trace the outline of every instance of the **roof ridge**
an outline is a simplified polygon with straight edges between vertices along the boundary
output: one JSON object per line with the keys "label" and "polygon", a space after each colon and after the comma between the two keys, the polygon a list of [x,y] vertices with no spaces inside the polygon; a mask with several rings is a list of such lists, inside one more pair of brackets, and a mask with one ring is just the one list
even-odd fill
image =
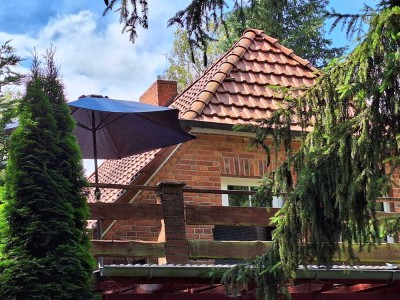
{"label": "roof ridge", "polygon": [[190,108],[183,114],[182,119],[193,119],[202,112],[204,108],[209,102],[212,96],[220,85],[227,75],[229,75],[233,68],[243,56],[248,49],[257,34],[257,30],[246,30],[245,32],[236,44],[232,47],[230,51],[226,54],[220,59],[226,58],[219,68],[205,86],[203,90],[199,95],[197,99],[193,102]]}

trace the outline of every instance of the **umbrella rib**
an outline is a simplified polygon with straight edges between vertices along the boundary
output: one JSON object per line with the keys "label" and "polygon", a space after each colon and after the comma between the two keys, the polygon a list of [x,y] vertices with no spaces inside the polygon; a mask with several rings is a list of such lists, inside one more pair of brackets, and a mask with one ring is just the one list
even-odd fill
{"label": "umbrella rib", "polygon": [[[111,144],[119,160],[120,159],[122,158],[118,150],[115,146],[114,142],[111,143]],[[110,141],[113,141],[111,134],[110,135],[109,131],[107,127],[103,130],[106,132],[109,137]]]}
{"label": "umbrella rib", "polygon": [[[99,114],[100,121],[97,127],[96,126],[96,130],[100,130],[104,127],[108,125],[109,124],[105,124],[103,127],[102,125],[111,115],[110,111],[109,113],[108,111],[108,115],[103,119],[101,114]],[[110,123],[112,123],[111,121]]]}
{"label": "umbrella rib", "polygon": [[92,129],[88,127],[79,122],[75,123],[78,124],[76,125],[87,130],[91,130]]}
{"label": "umbrella rib", "polygon": [[[108,123],[106,123],[103,125],[98,127],[97,130],[100,130],[106,127],[110,124],[117,121],[127,115],[129,114],[127,113],[126,113],[121,116],[115,119]],[[104,121],[104,122],[106,121],[108,117],[101,121],[99,125]],[[111,115],[110,113],[109,117]]]}

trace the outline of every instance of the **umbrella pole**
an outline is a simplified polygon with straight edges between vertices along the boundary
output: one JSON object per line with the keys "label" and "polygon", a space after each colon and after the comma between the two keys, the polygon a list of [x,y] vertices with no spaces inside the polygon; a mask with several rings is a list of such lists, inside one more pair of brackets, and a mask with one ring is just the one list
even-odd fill
{"label": "umbrella pole", "polygon": [[[96,185],[99,182],[98,175],[97,152],[97,143],[96,136],[95,117],[95,113],[96,112],[92,111],[92,128],[93,148],[94,159],[95,173],[95,181]],[[102,238],[102,231],[101,220],[97,220],[97,238],[101,240]],[[101,193],[99,188],[97,186],[95,189],[95,197],[96,201],[100,200]],[[98,259],[98,263],[101,268],[103,265],[103,257],[99,257]]]}

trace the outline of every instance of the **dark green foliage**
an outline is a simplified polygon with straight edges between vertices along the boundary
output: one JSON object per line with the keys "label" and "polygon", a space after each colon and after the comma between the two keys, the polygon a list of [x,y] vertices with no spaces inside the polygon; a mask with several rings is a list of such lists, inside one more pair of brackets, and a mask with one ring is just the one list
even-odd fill
{"label": "dark green foliage", "polygon": [[[341,252],[342,260],[352,263],[357,260],[357,251],[367,250],[382,241],[383,236],[400,231],[399,219],[379,220],[375,219],[376,198],[389,194],[393,169],[399,167],[400,105],[400,10],[399,6],[386,6],[369,17],[369,31],[354,51],[341,61],[334,61],[317,81],[315,86],[296,99],[286,96],[286,109],[277,110],[271,119],[263,121],[263,126],[254,129],[257,134],[257,142],[262,143],[267,136],[272,134],[277,149],[285,148],[288,158],[274,173],[272,187],[276,195],[285,194],[286,202],[275,221],[277,226],[274,235],[275,246],[279,253],[283,276],[277,279],[280,286],[289,283],[299,265],[313,263],[331,266],[333,254]],[[295,153],[291,146],[294,138],[290,130],[292,124],[298,124],[303,128],[301,149]],[[277,290],[275,285],[265,290],[266,294],[274,296]],[[274,266],[267,262],[263,267],[268,270]]]}
{"label": "dark green foliage", "polygon": [[10,45],[10,41],[6,41],[3,45],[0,46],[0,92],[1,88],[9,84],[16,84],[20,82],[21,75],[12,69],[16,66],[21,62],[21,58],[15,54],[15,49]]}
{"label": "dark green foliage", "polygon": [[227,6],[226,1],[220,0],[194,0],[183,10],[177,12],[175,16],[168,21],[168,26],[175,24],[177,24],[185,29],[192,52],[192,60],[194,63],[193,48],[198,48],[202,50],[204,54],[203,58],[204,66],[208,65],[208,59],[206,54],[209,42],[213,40],[211,32],[214,32],[219,28],[219,24],[226,25],[223,16],[223,11]]}
{"label": "dark green foliage", "polygon": [[12,135],[6,177],[6,192],[3,216],[6,226],[3,236],[3,257],[0,263],[0,299],[90,299],[90,282],[92,267],[92,259],[89,254],[89,243],[85,230],[88,211],[84,195],[80,192],[85,183],[83,176],[79,151],[72,133],[73,125],[68,108],[64,101],[63,91],[53,59],[53,53],[51,50],[46,57],[46,69],[43,73],[35,57],[30,80],[27,84],[26,93],[20,105],[20,125]]}
{"label": "dark green foliage", "polygon": [[224,274],[221,281],[226,287],[228,293],[233,294],[236,298],[238,290],[240,290],[241,286],[253,281],[257,284],[257,297],[260,299],[271,300],[275,300],[277,294],[281,294],[289,298],[290,296],[287,291],[286,284],[290,280],[293,275],[287,276],[282,268],[282,264],[280,261],[279,250],[275,245],[271,250],[249,263],[236,265],[228,272]]}
{"label": "dark green foliage", "polygon": [[[45,73],[46,74],[45,89],[46,94],[53,105],[53,112],[59,136],[61,150],[57,161],[62,162],[57,166],[67,180],[66,190],[64,192],[65,197],[70,200],[74,208],[75,220],[75,227],[84,233],[86,229],[86,221],[89,215],[89,211],[85,195],[82,194],[81,188],[87,185],[83,170],[82,160],[80,153],[80,149],[75,136],[72,133],[75,127],[75,123],[73,119],[70,115],[70,110],[66,103],[63,91],[63,85],[59,78],[59,72],[54,60],[54,50],[49,50],[46,55],[47,61]],[[88,235],[82,235],[82,242],[87,245],[88,243]]]}
{"label": "dark green foliage", "polygon": [[220,33],[221,38],[221,44],[223,51],[227,51],[232,45],[242,34],[247,28],[254,28],[263,30],[266,34],[278,39],[281,44],[294,50],[295,54],[310,61],[315,66],[320,66],[325,65],[333,58],[342,55],[344,50],[343,48],[331,48],[332,41],[325,37],[324,23],[326,14],[325,9],[328,3],[328,0],[288,0],[284,1],[280,0],[259,0],[253,1],[249,7],[239,8],[228,14],[226,22],[229,34],[228,39],[223,39],[224,33]]}
{"label": "dark green foliage", "polygon": [[145,29],[149,28],[148,27],[148,0],[109,0],[111,1],[105,0],[106,9],[104,11],[103,15],[107,14],[108,12],[113,10],[119,2],[121,3],[120,7],[115,10],[119,11],[120,17],[120,22],[124,24],[122,32],[129,31],[130,41],[135,42],[137,35],[137,26],[141,26]]}

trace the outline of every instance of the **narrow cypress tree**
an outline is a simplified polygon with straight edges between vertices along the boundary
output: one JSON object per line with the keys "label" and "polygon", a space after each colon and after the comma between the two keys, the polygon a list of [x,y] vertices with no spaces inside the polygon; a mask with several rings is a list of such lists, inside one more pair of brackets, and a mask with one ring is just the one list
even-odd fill
{"label": "narrow cypress tree", "polygon": [[[59,142],[60,151],[57,159],[60,163],[58,167],[63,177],[67,179],[67,184],[63,193],[70,201],[74,209],[74,222],[77,233],[81,238],[80,242],[82,246],[88,250],[90,246],[88,234],[86,234],[87,222],[89,215],[89,210],[86,197],[82,192],[82,187],[87,185],[86,179],[84,175],[81,153],[76,138],[72,133],[75,127],[75,123],[70,114],[70,110],[66,103],[63,84],[60,79],[58,68],[55,63],[54,56],[55,51],[51,49],[46,53],[46,59],[45,82],[46,86],[45,91],[53,107],[53,114],[56,120],[56,125]],[[86,273],[90,274],[92,270],[91,261],[91,257],[83,257],[82,265],[85,265]]]}
{"label": "narrow cypress tree", "polygon": [[[26,94],[22,100],[20,110],[20,127],[12,134],[6,177],[6,190],[4,214],[7,227],[3,261],[0,262],[0,299],[90,299],[90,283],[91,259],[88,253],[88,241],[84,231],[87,208],[80,190],[84,182],[78,147],[71,135],[73,124],[69,116],[69,112],[63,99],[62,86],[59,82],[57,73],[48,72],[54,68],[54,61],[47,56],[47,70],[43,75],[36,57],[34,60],[31,77],[27,84]],[[53,97],[54,101],[49,100]]]}

